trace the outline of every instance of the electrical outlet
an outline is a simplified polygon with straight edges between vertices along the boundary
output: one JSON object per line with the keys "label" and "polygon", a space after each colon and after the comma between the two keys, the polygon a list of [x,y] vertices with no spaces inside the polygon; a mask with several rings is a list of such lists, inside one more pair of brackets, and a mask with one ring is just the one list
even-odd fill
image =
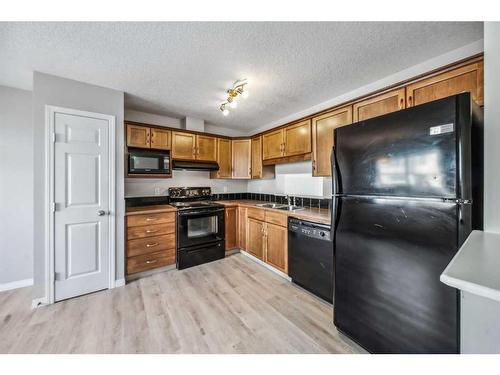
{"label": "electrical outlet", "polygon": [[155,196],[156,195],[161,195],[161,188],[157,187],[154,189]]}
{"label": "electrical outlet", "polygon": [[227,193],[227,186],[224,186],[223,188],[223,192],[226,193]]}

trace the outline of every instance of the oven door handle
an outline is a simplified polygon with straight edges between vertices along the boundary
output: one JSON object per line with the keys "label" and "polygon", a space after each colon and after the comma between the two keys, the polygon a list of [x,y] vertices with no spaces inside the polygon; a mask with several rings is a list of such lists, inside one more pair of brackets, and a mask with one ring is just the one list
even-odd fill
{"label": "oven door handle", "polygon": [[190,211],[182,212],[184,211],[179,212],[179,215],[184,216],[191,216],[196,215],[205,214],[205,216],[210,216],[215,213],[222,212],[224,211],[224,208],[219,208],[221,209],[211,210],[206,210],[194,211]]}

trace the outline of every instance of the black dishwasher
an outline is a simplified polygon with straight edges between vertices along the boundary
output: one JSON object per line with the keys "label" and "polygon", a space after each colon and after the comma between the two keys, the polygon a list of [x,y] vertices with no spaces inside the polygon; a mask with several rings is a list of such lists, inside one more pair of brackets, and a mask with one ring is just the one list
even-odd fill
{"label": "black dishwasher", "polygon": [[333,248],[330,235],[331,233],[330,226],[292,218],[288,218],[288,259],[289,275],[294,283],[309,291],[332,304],[333,302]]}

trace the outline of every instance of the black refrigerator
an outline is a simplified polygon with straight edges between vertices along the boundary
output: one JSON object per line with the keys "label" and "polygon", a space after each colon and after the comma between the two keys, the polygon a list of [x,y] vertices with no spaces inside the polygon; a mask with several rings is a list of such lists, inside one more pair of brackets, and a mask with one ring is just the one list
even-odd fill
{"label": "black refrigerator", "polygon": [[332,157],[332,211],[334,258],[334,324],[339,330],[371,353],[458,353],[460,346],[460,303],[458,291],[440,282],[439,277],[472,229],[482,229],[483,142],[482,111],[471,99],[470,94],[464,93],[335,129]]}

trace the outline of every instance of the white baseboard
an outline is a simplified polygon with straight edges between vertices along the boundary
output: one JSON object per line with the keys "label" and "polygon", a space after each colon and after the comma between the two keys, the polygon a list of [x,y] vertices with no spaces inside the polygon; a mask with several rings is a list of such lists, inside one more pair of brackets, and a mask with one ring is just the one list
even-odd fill
{"label": "white baseboard", "polygon": [[279,270],[271,266],[254,256],[243,250],[240,250],[240,253],[245,256],[249,258],[257,263],[261,265],[280,276],[281,277],[291,282],[291,278],[286,274]]}
{"label": "white baseboard", "polygon": [[33,284],[33,279],[23,279],[25,280],[20,280],[12,282],[1,284],[0,285],[0,292],[15,289],[30,286],[34,285]]}
{"label": "white baseboard", "polygon": [[32,302],[32,309],[34,309],[43,306],[48,305],[48,303],[45,297],[41,298],[33,299]]}
{"label": "white baseboard", "polygon": [[126,282],[125,283],[125,278],[120,278],[122,279],[117,279],[115,282],[115,288],[118,287],[124,286]]}

